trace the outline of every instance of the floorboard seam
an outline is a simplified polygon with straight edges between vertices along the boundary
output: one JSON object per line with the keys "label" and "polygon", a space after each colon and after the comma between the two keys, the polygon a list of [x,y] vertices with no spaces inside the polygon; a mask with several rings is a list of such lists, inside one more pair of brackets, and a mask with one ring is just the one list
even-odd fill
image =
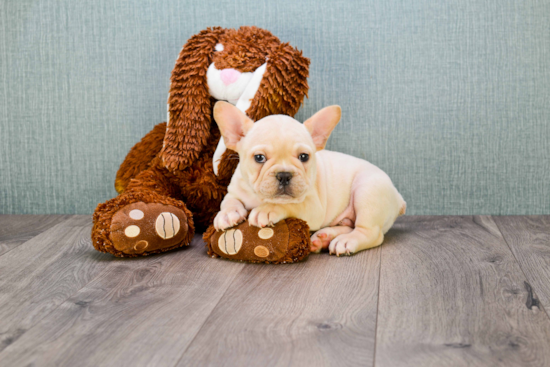
{"label": "floorboard seam", "polygon": [[[492,220],[496,225],[505,243],[511,252],[514,259],[518,265],[522,273],[527,281],[528,281],[530,286],[533,287],[531,280],[529,279],[517,258],[508,241],[504,235],[503,230],[502,232],[501,227],[498,222],[499,221],[494,220],[494,216],[490,215]],[[548,319],[550,320],[550,316],[541,302],[539,302],[538,307],[546,314]]]}
{"label": "floorboard seam", "polygon": [[61,222],[56,224],[53,226],[37,234],[31,238],[26,241],[23,242],[18,245],[17,245],[12,248],[1,254],[0,253],[0,258],[6,254],[19,247],[34,239],[35,238],[56,227],[59,225],[63,224],[67,221],[74,217],[76,215],[73,215]]}
{"label": "floorboard seam", "polygon": [[[200,333],[204,326],[207,321],[219,304],[229,289],[231,284],[231,282],[230,282],[225,290],[219,298],[215,305],[208,316],[206,316],[202,324],[187,346],[184,351],[173,366],[173,367],[177,366],[186,353],[189,348],[193,343],[196,338]],[[244,271],[245,267],[241,267],[243,268],[237,273],[233,279],[237,278],[240,273]],[[227,260],[221,260],[224,261],[229,261]]]}
{"label": "floorboard seam", "polygon": [[376,320],[375,324],[374,343],[373,363],[372,366],[374,367],[376,364],[376,358],[377,342],[378,336],[377,338],[378,326],[379,305],[380,301],[380,291],[381,277],[382,259],[382,255],[383,247],[380,247],[379,256],[379,275],[378,279],[377,296]]}
{"label": "floorboard seam", "polygon": [[[3,353],[4,354],[5,350],[12,346],[20,341],[22,336],[31,330],[35,327],[42,321],[54,312],[69,299],[82,290],[106,270],[107,269],[103,269],[98,275],[94,277],[88,282],[81,287],[76,290],[68,296],[56,306],[41,318],[37,320],[34,324],[24,331],[16,341],[0,351],[0,360]],[[58,224],[66,223],[64,221]],[[67,219],[73,218],[75,216],[70,216],[72,217]],[[34,238],[37,236],[33,237]]]}

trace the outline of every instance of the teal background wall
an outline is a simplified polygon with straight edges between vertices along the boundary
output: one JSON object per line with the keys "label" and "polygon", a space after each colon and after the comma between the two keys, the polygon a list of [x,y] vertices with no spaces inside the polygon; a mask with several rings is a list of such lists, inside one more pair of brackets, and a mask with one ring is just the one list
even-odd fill
{"label": "teal background wall", "polygon": [[409,214],[550,214],[550,1],[535,0],[467,0],[455,1],[439,0],[301,1],[289,0],[267,1],[187,0],[77,1],[73,0],[15,1],[0,1],[0,213],[91,213],[97,204],[115,195],[113,184],[116,170],[131,146],[165,116],[170,73],[182,45],[192,35],[208,26],[256,25],[270,30],[282,40],[291,42],[311,58],[310,96],[297,117],[302,121],[324,105],[341,104],[344,117],[329,142],[329,148],[367,159],[387,171],[407,201]]}

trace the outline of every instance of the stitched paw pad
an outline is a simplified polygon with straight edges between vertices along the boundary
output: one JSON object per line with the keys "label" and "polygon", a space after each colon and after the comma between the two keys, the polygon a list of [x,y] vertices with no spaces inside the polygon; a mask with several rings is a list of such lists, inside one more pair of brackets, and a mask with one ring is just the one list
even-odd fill
{"label": "stitched paw pad", "polygon": [[265,228],[260,228],[252,226],[245,222],[241,224],[221,232],[217,232],[210,238],[212,251],[219,256],[231,259],[261,262],[266,261],[276,261],[283,257],[288,249],[289,241],[289,231],[287,226],[283,221],[273,227]]}
{"label": "stitched paw pad", "polygon": [[188,230],[187,218],[184,212],[180,209],[170,205],[166,205],[155,203],[148,203],[139,202],[128,205],[116,212],[112,219],[111,228],[111,240],[115,248],[120,251],[127,254],[142,254],[146,252],[151,252],[171,247],[177,244],[183,240]]}

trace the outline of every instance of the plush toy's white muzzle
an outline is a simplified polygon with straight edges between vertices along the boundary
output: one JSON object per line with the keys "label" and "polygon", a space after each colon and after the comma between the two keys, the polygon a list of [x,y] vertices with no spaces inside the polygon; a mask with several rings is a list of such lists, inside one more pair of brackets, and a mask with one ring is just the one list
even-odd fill
{"label": "plush toy's white muzzle", "polygon": [[[248,109],[258,90],[267,66],[267,62],[252,72],[248,72],[242,73],[234,69],[226,69],[218,70],[213,63],[209,67],[207,73],[207,82],[210,95],[218,100],[224,100],[234,105],[245,113]],[[218,167],[221,157],[226,149],[223,139],[220,139],[213,158],[213,163],[214,173],[218,175]]]}

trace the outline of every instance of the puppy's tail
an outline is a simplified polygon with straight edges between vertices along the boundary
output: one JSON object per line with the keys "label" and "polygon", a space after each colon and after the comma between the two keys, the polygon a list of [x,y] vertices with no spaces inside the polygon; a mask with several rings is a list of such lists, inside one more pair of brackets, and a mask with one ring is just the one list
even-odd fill
{"label": "puppy's tail", "polygon": [[405,215],[406,211],[406,207],[407,205],[405,201],[403,201],[403,202],[400,209],[399,214],[399,216],[404,215]]}
{"label": "puppy's tail", "polygon": [[400,193],[398,193],[398,197],[399,197],[401,203],[398,215],[399,216],[405,215],[406,211],[407,204],[406,203]]}

